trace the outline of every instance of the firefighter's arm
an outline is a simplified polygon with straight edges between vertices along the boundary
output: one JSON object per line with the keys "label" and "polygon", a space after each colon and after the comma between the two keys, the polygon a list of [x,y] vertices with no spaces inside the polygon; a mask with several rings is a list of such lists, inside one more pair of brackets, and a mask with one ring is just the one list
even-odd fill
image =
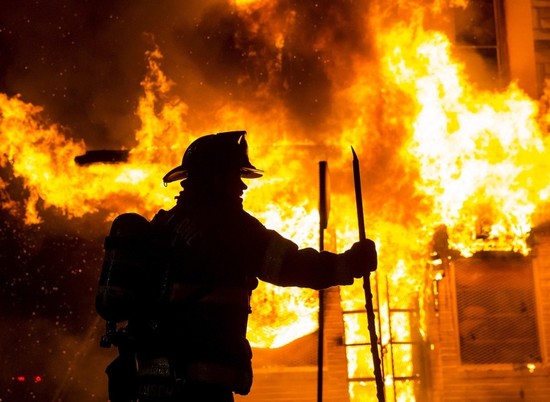
{"label": "firefighter's arm", "polygon": [[362,277],[377,268],[377,260],[376,249],[374,243],[368,239],[354,244],[350,249],[343,253],[337,254],[325,251],[319,252],[312,248],[299,249],[296,244],[273,231],[269,231],[267,246],[263,264],[259,275],[259,279],[281,286],[294,286],[321,289],[337,285],[348,285],[353,283],[354,278]]}

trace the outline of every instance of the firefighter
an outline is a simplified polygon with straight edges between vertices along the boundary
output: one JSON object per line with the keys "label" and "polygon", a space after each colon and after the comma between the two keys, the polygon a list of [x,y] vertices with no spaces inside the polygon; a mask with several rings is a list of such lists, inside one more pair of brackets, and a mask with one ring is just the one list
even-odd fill
{"label": "firefighter", "polygon": [[248,395],[252,382],[252,352],[246,337],[248,315],[251,311],[250,296],[260,280],[281,286],[293,286],[321,289],[337,285],[349,285],[377,268],[377,255],[374,243],[368,239],[356,243],[344,253],[319,252],[312,248],[301,249],[294,243],[266,227],[243,209],[242,196],[247,187],[243,180],[262,177],[262,172],[249,162],[244,130],[203,136],[192,142],[183,155],[182,162],[163,177],[165,183],[180,181],[183,189],[177,197],[175,206],[169,210],[160,210],[150,222],[161,257],[157,258],[156,274],[148,276],[151,287],[157,289],[159,296],[151,299],[150,306],[133,315],[126,330],[133,340],[137,358],[138,401],[143,402],[174,401],[200,401],[219,402],[234,401],[233,394]]}

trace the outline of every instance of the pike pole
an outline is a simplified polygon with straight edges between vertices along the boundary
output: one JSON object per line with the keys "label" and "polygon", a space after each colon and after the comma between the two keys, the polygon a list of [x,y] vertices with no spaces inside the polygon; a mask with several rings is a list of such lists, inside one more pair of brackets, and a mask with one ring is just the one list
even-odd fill
{"label": "pike pole", "polygon": [[[378,350],[378,339],[376,331],[375,316],[372,300],[373,297],[370,285],[368,274],[363,277],[363,286],[365,298],[365,305],[367,316],[367,321],[370,338],[371,347],[377,391],[377,397],[379,402],[385,402],[384,382],[381,370],[381,362]],[[361,186],[359,160],[352,146],[353,160],[353,173],[358,223],[359,235],[359,241],[366,240],[365,226],[363,212],[362,191]]]}
{"label": "pike pole", "polygon": [[[324,251],[324,230],[327,229],[330,206],[329,190],[328,165],[326,161],[320,161],[319,164],[319,213],[320,217],[319,234],[319,250],[320,252]],[[324,345],[325,299],[325,292],[322,288],[319,292],[319,306],[318,323],[319,327],[318,336],[318,349],[317,394],[317,401],[322,402],[323,398],[323,377]]]}

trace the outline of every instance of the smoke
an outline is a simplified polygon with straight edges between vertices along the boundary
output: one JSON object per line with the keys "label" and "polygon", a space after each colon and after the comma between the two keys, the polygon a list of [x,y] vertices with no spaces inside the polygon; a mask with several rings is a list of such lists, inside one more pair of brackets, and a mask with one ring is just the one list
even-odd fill
{"label": "smoke", "polygon": [[[322,126],[331,109],[332,91],[353,76],[353,58],[358,54],[368,54],[370,45],[364,41],[366,26],[362,9],[367,5],[351,1],[305,1],[297,2],[285,0],[238,9],[229,1],[187,1],[183,3],[174,0],[152,1],[102,0],[91,2],[59,0],[53,2],[24,0],[10,6],[10,12],[0,15],[0,91],[10,95],[21,94],[24,101],[44,106],[51,119],[69,128],[75,138],[84,138],[89,148],[131,146],[134,132],[139,122],[134,114],[146,66],[144,55],[154,40],[164,55],[163,68],[176,85],[175,92],[189,104],[193,115],[204,115],[225,100],[253,100],[266,107],[275,100],[282,103],[294,119],[302,126],[315,129]],[[276,37],[274,32],[282,32],[282,36]]]}
{"label": "smoke", "polygon": [[[93,307],[97,280],[101,263],[103,237],[99,234],[107,229],[96,221],[94,225],[83,220],[67,221],[50,210],[43,225],[26,226],[12,214],[2,210],[0,216],[3,223],[0,232],[0,299],[3,330],[0,334],[0,400],[5,401],[82,401],[105,400],[106,385],[103,371],[113,352],[97,350],[102,328]],[[58,394],[59,399],[52,399]]]}
{"label": "smoke", "polygon": [[[83,139],[89,149],[132,147],[140,121],[135,114],[147,68],[146,52],[157,45],[162,54],[162,69],[175,84],[172,92],[188,105],[188,129],[202,131],[211,114],[229,102],[254,110],[255,114],[288,119],[296,129],[293,141],[329,147],[330,136],[342,132],[335,122],[355,108],[359,121],[372,110],[388,115],[406,107],[401,100],[380,96],[380,82],[375,72],[359,71],[369,60],[376,64],[372,29],[367,18],[370,8],[385,1],[320,0],[255,2],[238,9],[233,1],[207,0],[94,0],[23,0],[11,3],[9,12],[0,13],[0,91],[10,96],[20,94],[23,101],[42,106],[49,119],[64,126],[74,139]],[[42,210],[43,224],[29,227],[21,223],[21,214],[0,210],[3,226],[0,230],[0,298],[4,326],[11,329],[0,336],[1,362],[0,389],[14,389],[4,400],[105,400],[103,371],[110,354],[97,352],[98,325],[92,305],[101,261],[103,236],[107,231],[103,220],[95,216],[69,221],[54,210]],[[402,220],[411,221],[416,208],[406,208],[413,183],[394,150],[405,134],[400,125],[377,127],[375,121],[366,137],[367,127],[348,135],[367,143],[363,148],[373,150],[361,159],[371,173],[366,179],[369,188],[378,188],[377,194],[369,195],[370,203],[408,216]],[[12,177],[9,165],[0,171],[11,179],[0,183],[0,201],[17,206],[19,199],[26,197],[22,183]],[[341,102],[359,74],[369,81],[366,91],[352,106]],[[15,384],[12,379],[20,373],[45,376],[41,384]],[[343,184],[335,181],[332,188],[340,192]],[[267,113],[277,105],[277,116]],[[301,184],[308,188],[312,176]],[[289,194],[281,188],[281,200]]]}
{"label": "smoke", "polygon": [[[236,13],[226,4],[219,4],[209,8],[194,27],[180,26],[176,32],[176,45],[181,54],[189,52],[191,62],[202,71],[205,83],[221,90],[220,95],[229,94],[241,100],[253,97],[258,101],[272,102],[274,97],[282,102],[291,116],[305,127],[315,128],[322,127],[326,116],[330,114],[333,90],[342,85],[353,76],[353,58],[359,53],[368,53],[368,45],[363,40],[366,26],[357,4],[352,2],[308,1],[299,2],[279,1],[272,5],[246,12]],[[276,37],[276,32],[282,32],[284,36]]]}
{"label": "smoke", "polygon": [[[163,55],[162,69],[175,84],[174,93],[189,105],[189,126],[202,127],[209,113],[227,101],[253,104],[258,110],[267,109],[274,103],[281,104],[295,124],[312,136],[321,130],[331,112],[334,88],[347,83],[352,75],[354,54],[369,52],[369,44],[363,41],[364,22],[354,2],[307,1],[299,2],[281,1],[239,10],[230,2],[197,0],[191,1],[104,0],[90,1],[71,0],[39,1],[24,0],[10,4],[10,11],[0,14],[0,92],[13,96],[20,94],[23,101],[44,107],[47,119],[64,126],[74,139],[83,139],[89,149],[132,147],[139,121],[135,114],[147,65],[145,53],[157,45]],[[113,352],[99,352],[97,345],[102,328],[93,309],[93,299],[101,263],[103,235],[108,231],[103,219],[94,216],[69,220],[51,208],[40,211],[43,221],[40,225],[26,226],[20,220],[25,211],[18,211],[19,200],[27,196],[21,181],[14,178],[8,164],[2,168],[1,197],[4,205],[13,205],[14,210],[1,210],[3,225],[0,232],[0,300],[6,330],[0,337],[1,361],[0,400],[79,401],[105,400],[106,385],[103,371]],[[31,379],[40,376],[40,383]]]}
{"label": "smoke", "polygon": [[99,331],[97,326],[91,325],[89,330],[83,334],[72,333],[61,323],[62,319],[54,321],[38,317],[33,317],[25,321],[18,319],[7,318],[3,321],[7,328],[2,337],[1,345],[3,349],[0,386],[1,385],[0,401],[61,401],[65,402],[94,401],[107,401],[107,380],[104,369],[113,358],[111,350],[97,350]]}

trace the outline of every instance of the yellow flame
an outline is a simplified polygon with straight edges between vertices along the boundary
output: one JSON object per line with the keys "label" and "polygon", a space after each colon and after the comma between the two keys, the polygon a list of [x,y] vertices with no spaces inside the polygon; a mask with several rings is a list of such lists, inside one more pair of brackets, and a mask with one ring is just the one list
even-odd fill
{"label": "yellow flame", "polygon": [[451,245],[467,256],[483,248],[503,249],[527,252],[526,238],[532,225],[532,216],[541,200],[539,195],[547,186],[546,180],[539,172],[547,169],[548,161],[544,140],[537,119],[538,105],[513,83],[502,92],[477,90],[465,77],[460,64],[451,56],[451,43],[442,33],[417,30],[412,34],[408,27],[396,26],[390,35],[381,37],[381,45],[392,49],[383,60],[386,77],[394,82],[408,96],[417,100],[415,118],[411,120],[408,128],[412,134],[405,156],[418,166],[420,177],[417,188],[432,198],[435,213],[429,217],[431,225],[439,223],[448,225]]}
{"label": "yellow flame", "polygon": [[[269,84],[258,89],[258,99],[269,99],[269,106],[256,110],[255,106],[230,101],[211,111],[201,127],[188,128],[189,105],[172,93],[173,84],[161,70],[162,54],[157,47],[147,53],[148,68],[137,112],[141,122],[128,163],[77,166],[73,158],[86,152],[84,142],[71,140],[66,130],[43,119],[42,108],[24,102],[20,96],[10,97],[0,93],[0,131],[3,147],[0,166],[10,166],[16,179],[22,179],[28,195],[22,205],[7,193],[8,183],[0,182],[1,207],[19,215],[29,224],[40,223],[43,208],[55,208],[70,218],[105,210],[115,214],[133,210],[150,217],[160,208],[169,208],[178,189],[162,187],[161,179],[167,170],[180,163],[182,151],[194,138],[210,132],[240,129],[249,131],[251,160],[267,173],[262,180],[250,181],[244,206],[271,228],[276,229],[302,246],[317,246],[318,227],[317,204],[317,161],[328,159],[333,183],[331,226],[335,231],[333,249],[341,252],[357,239],[349,148],[351,144],[361,157],[369,237],[376,239],[380,258],[374,297],[381,328],[380,341],[385,350],[397,340],[411,340],[414,325],[410,315],[394,314],[396,308],[413,311],[423,283],[433,229],[442,224],[447,226],[451,246],[466,255],[485,248],[527,251],[525,241],[531,227],[533,213],[550,195],[550,188],[543,172],[548,171],[547,151],[538,105],[513,83],[501,91],[482,91],[469,81],[453,54],[450,40],[441,32],[424,30],[416,19],[412,24],[397,23],[375,31],[379,61],[358,57],[350,70],[357,73],[333,91],[334,109],[328,119],[332,126],[316,140],[309,138],[305,129],[297,129],[285,109],[268,95]],[[254,292],[255,303],[249,333],[254,347],[277,347],[316,329],[317,301],[315,292],[296,289],[281,289],[263,284]],[[270,20],[272,9],[263,1],[234,1],[243,14],[266,7],[258,22],[251,22],[251,32],[264,29],[269,21],[271,43],[280,53],[267,70],[280,70],[286,30],[295,24],[296,13],[291,10],[282,18]],[[385,368],[395,365],[395,371],[387,371],[385,380],[397,400],[414,400],[414,383],[395,381],[397,374],[413,375],[410,349],[403,347],[383,356]],[[349,376],[373,376],[368,346],[348,349]],[[346,316],[346,342],[368,343],[365,316]],[[360,281],[342,290],[342,306],[345,311],[364,310],[364,296]],[[374,395],[372,382],[349,383],[352,400],[364,400],[364,394]],[[466,1],[430,2],[432,13],[444,7],[442,3],[465,7]],[[405,9],[421,8],[421,2],[399,2]],[[541,120],[550,121],[545,113]]]}

